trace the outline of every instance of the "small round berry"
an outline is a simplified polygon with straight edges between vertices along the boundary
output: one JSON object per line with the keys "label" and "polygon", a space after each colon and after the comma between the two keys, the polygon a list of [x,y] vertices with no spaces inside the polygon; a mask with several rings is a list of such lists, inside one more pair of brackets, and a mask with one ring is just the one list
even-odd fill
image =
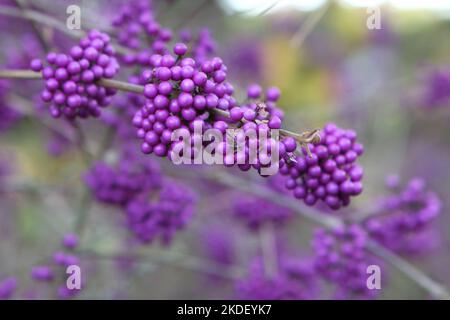
{"label": "small round berry", "polygon": [[43,68],[43,65],[41,60],[39,59],[33,59],[30,64],[30,68],[34,71],[36,72],[40,72]]}
{"label": "small round berry", "polygon": [[180,86],[181,90],[185,92],[190,92],[194,90],[195,86],[194,81],[190,79],[185,79],[181,82]]}
{"label": "small round berry", "polygon": [[156,97],[157,93],[158,95],[158,90],[156,86],[153,84],[146,84],[144,87],[144,96],[150,99]]}
{"label": "small round berry", "polygon": [[270,129],[280,129],[281,127],[281,119],[279,117],[275,116],[273,116],[269,121],[268,125]]}
{"label": "small round berry", "polygon": [[174,45],[173,52],[177,55],[181,56],[185,54],[186,54],[188,48],[187,47],[184,43],[178,43]]}
{"label": "small round berry", "polygon": [[171,77],[171,70],[169,68],[165,67],[159,67],[156,74],[158,78],[159,79],[163,81],[166,81],[170,79]]}
{"label": "small round berry", "polygon": [[256,99],[260,97],[262,92],[262,88],[258,85],[256,84],[252,84],[254,85],[250,85],[247,90],[247,95],[249,98]]}
{"label": "small round berry", "polygon": [[276,87],[271,87],[267,89],[266,95],[266,99],[269,101],[275,102],[279,99],[280,95],[280,90]]}

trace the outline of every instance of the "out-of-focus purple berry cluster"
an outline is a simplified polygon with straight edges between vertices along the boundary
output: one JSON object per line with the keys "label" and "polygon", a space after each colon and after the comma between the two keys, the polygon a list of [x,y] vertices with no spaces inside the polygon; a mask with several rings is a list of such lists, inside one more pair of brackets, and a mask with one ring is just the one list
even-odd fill
{"label": "out-of-focus purple berry cluster", "polygon": [[284,207],[280,206],[262,198],[246,196],[247,197],[239,197],[234,204],[233,213],[236,218],[243,220],[247,227],[252,230],[256,230],[268,223],[276,225],[282,225],[292,217],[293,215],[292,211]]}
{"label": "out-of-focus purple berry cluster", "polygon": [[366,251],[367,236],[364,230],[357,225],[350,225],[348,226],[338,227],[331,230],[318,229],[313,240],[313,245],[315,253],[315,268],[319,275],[330,282],[336,287],[334,298],[341,299],[363,299],[372,298],[378,294],[378,290],[370,290],[367,286],[367,267],[374,264],[380,265],[376,258]]}
{"label": "out-of-focus purple berry cluster", "polygon": [[113,28],[117,29],[117,35],[118,43],[125,47],[132,49],[133,51],[119,56],[125,65],[130,66],[137,65],[148,66],[150,58],[152,54],[166,54],[168,51],[167,44],[172,38],[172,30],[163,27],[155,19],[152,5],[152,1],[144,0],[134,0],[120,6],[117,14],[112,21]]}
{"label": "out-of-focus purple berry cluster", "polygon": [[214,39],[211,34],[210,30],[207,28],[202,28],[195,37],[191,30],[187,29],[182,29],[179,33],[180,40],[184,43],[191,48],[190,56],[198,63],[201,64],[206,61],[209,60],[216,50],[216,44]]}
{"label": "out-of-focus purple berry cluster", "polygon": [[194,211],[195,196],[189,189],[171,180],[165,179],[161,188],[156,192],[150,191],[144,192],[128,203],[126,210],[128,225],[137,238],[144,243],[148,243],[152,241],[156,238],[160,238],[163,244],[169,244],[177,231],[183,228],[193,215]]}
{"label": "out-of-focus purple berry cluster", "polygon": [[61,250],[54,252],[48,263],[34,266],[31,270],[31,278],[37,283],[44,283],[48,286],[56,286],[56,296],[61,299],[67,299],[77,296],[82,290],[86,281],[84,271],[81,278],[81,289],[70,289],[67,285],[67,278],[68,276],[66,272],[69,266],[76,266],[80,267],[80,259],[74,251],[79,245],[78,237],[74,234],[69,233],[65,235],[62,241],[63,250]]}
{"label": "out-of-focus purple berry cluster", "polygon": [[195,197],[191,191],[177,182],[163,177],[158,164],[150,159],[145,159],[139,155],[128,154],[121,157],[115,166],[100,162],[96,163],[85,175],[85,181],[98,202],[119,206],[125,214],[128,228],[135,234],[137,239],[144,243],[148,243],[157,237],[161,237],[163,243],[168,244],[176,231],[184,227],[194,212]]}
{"label": "out-of-focus purple berry cluster", "polygon": [[450,71],[447,67],[430,71],[425,78],[424,93],[423,101],[424,107],[429,108],[438,107],[447,105],[450,101]]}
{"label": "out-of-focus purple berry cluster", "polygon": [[85,181],[87,185],[92,191],[97,201],[100,202],[113,205],[126,206],[130,201],[144,190],[151,189],[151,190],[159,188],[162,182],[162,176],[158,165],[153,161],[148,159],[145,161],[135,157],[127,157],[123,156],[119,161],[116,168],[103,162],[96,162],[85,175]]}
{"label": "out-of-focus purple berry cluster", "polygon": [[381,199],[375,214],[369,217],[365,223],[365,226],[371,236],[386,247],[396,252],[407,255],[415,255],[425,253],[429,251],[436,246],[438,240],[438,236],[432,224],[441,213],[441,202],[438,196],[432,191],[428,190],[425,181],[420,178],[414,178],[409,181],[405,188],[401,189],[399,176],[388,176],[387,183],[390,194]]}
{"label": "out-of-focus purple berry cluster", "polygon": [[241,279],[236,282],[236,295],[238,299],[253,300],[297,300],[312,299],[316,298],[317,290],[317,280],[313,266],[306,260],[282,256],[278,258],[278,269],[274,275],[269,274],[262,258],[257,259],[250,266],[247,277]]}
{"label": "out-of-focus purple berry cluster", "polygon": [[17,288],[17,279],[14,277],[8,277],[0,281],[0,298],[1,300],[5,299],[9,299],[12,298],[12,297],[15,292]]}

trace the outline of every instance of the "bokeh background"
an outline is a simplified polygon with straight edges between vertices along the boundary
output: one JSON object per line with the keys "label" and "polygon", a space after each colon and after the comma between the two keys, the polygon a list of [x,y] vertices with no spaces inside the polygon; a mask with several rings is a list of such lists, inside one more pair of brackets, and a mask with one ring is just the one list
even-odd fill
{"label": "bokeh background", "polygon": [[[366,25],[368,17],[367,6],[377,4],[361,1],[247,1],[243,0],[191,1],[153,1],[160,24],[172,28],[209,29],[217,46],[216,54],[226,62],[238,98],[244,99],[247,86],[252,83],[279,87],[282,93],[279,104],[286,113],[285,126],[296,133],[321,126],[330,121],[355,130],[366,151],[360,161],[365,170],[364,193],[353,200],[351,208],[343,213],[334,213],[345,217],[372,211],[378,199],[387,193],[384,183],[387,174],[397,174],[405,181],[417,176],[423,177],[429,187],[439,195],[443,204],[442,213],[433,226],[439,235],[436,246],[424,256],[405,258],[441,284],[450,287],[448,271],[450,264],[449,166],[450,80],[450,6],[442,1],[385,1],[380,4],[381,30],[369,30]],[[165,175],[178,179],[196,193],[198,200],[193,218],[168,247],[156,242],[145,245],[135,243],[124,224],[120,210],[91,200],[82,178],[88,167],[77,145],[76,131],[62,121],[52,119],[36,99],[42,84],[33,80],[3,81],[0,100],[0,278],[16,277],[18,284],[12,298],[56,299],[55,285],[40,284],[30,278],[30,268],[43,263],[59,248],[62,236],[75,231],[79,238],[79,255],[85,276],[85,287],[77,298],[88,299],[132,298],[137,299],[225,299],[234,297],[236,278],[244,276],[248,265],[260,250],[259,236],[233,215],[233,201],[244,195],[244,191],[208,180],[208,173],[225,170],[219,167],[186,169],[158,160]],[[35,38],[30,21],[3,15],[5,7],[17,7],[14,1],[1,1],[0,68],[27,68],[30,58],[44,56],[42,47]],[[112,30],[110,21],[122,1],[36,1],[27,1],[28,8],[46,14],[64,23],[68,4],[77,4],[82,8],[82,29]],[[311,237],[316,225],[296,213],[294,217],[276,236],[279,241],[303,257],[312,256]],[[427,299],[432,297],[413,281],[394,268],[390,268],[381,292],[381,299]],[[81,124],[88,150],[95,150],[109,132],[93,118]],[[75,40],[50,27],[37,24],[40,31],[61,50],[74,44]],[[113,147],[104,154],[107,159],[114,158],[115,152]],[[244,178],[259,184],[261,178],[251,175]],[[326,299],[331,295],[324,289],[317,297]],[[79,230],[80,218],[85,222]]]}

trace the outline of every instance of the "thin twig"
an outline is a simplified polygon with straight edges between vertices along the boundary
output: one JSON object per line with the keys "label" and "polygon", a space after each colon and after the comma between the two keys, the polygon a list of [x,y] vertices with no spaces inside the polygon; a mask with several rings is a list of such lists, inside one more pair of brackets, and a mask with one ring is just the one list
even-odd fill
{"label": "thin twig", "polygon": [[[100,79],[97,83],[102,86],[119,90],[134,93],[141,94],[145,91],[143,86],[121,81],[109,79]],[[313,130],[304,132],[300,134],[284,129],[279,129],[281,135],[293,137],[301,146],[307,147],[307,144],[315,142],[320,138],[318,129]],[[38,79],[42,78],[41,72],[35,72],[31,70],[0,70],[0,79],[3,78]],[[230,118],[230,112],[216,108],[211,110],[222,117]],[[242,122],[246,122],[244,119]]]}
{"label": "thin twig", "polygon": [[79,122],[76,120],[74,120],[69,122],[73,127],[74,128],[77,135],[77,144],[79,148],[84,162],[87,168],[88,167],[89,167],[92,160],[92,157],[90,152],[87,146],[87,142],[85,137],[84,132],[80,126]]}
{"label": "thin twig", "polygon": [[416,283],[428,292],[433,298],[449,300],[450,298],[450,293],[445,287],[429,277],[429,276],[402,258],[391,251],[380,245],[376,242],[372,240],[368,240],[367,247],[370,251],[384,260],[388,262],[399,270],[403,273],[414,282]]}
{"label": "thin twig", "polygon": [[195,9],[187,18],[182,20],[179,24],[174,27],[173,29],[176,30],[180,28],[185,26],[199,14],[210,1],[208,0],[204,0],[199,4],[197,5]]}
{"label": "thin twig", "polygon": [[293,35],[290,41],[291,46],[297,48],[301,47],[301,46],[308,36],[314,29],[317,24],[318,24],[329,8],[330,4],[327,3],[322,6],[322,8],[318,10],[313,14],[309,15],[305,22],[301,26],[297,32]]}
{"label": "thin twig", "polygon": [[90,192],[87,188],[85,188],[78,203],[77,216],[74,229],[75,233],[81,238],[87,224],[88,219],[90,210],[92,206],[92,204]]}
{"label": "thin twig", "polygon": [[[276,192],[264,186],[257,184],[251,184],[246,180],[224,172],[216,172],[206,176],[215,181],[227,186],[247,192],[264,198],[279,205],[290,209],[294,212],[306,218],[327,228],[333,228],[344,225],[344,221],[336,217],[332,217],[324,214],[319,211],[312,208],[303,206],[293,199],[289,197]],[[372,239],[368,241],[367,249],[374,254],[382,258],[400,271],[425,290],[436,299],[450,299],[450,293],[444,286],[432,279],[422,271],[396,254],[380,245]]]}
{"label": "thin twig", "polygon": [[273,278],[278,272],[278,260],[276,242],[275,236],[274,227],[272,223],[268,223],[267,225],[262,226],[259,230],[259,235],[261,246],[262,256],[264,264],[264,269],[265,273],[268,278]]}
{"label": "thin twig", "polygon": [[343,221],[336,217],[325,214],[310,207],[307,207],[303,205],[297,200],[282,194],[277,193],[263,185],[257,184],[251,184],[246,180],[224,172],[218,171],[216,172],[206,173],[206,177],[227,186],[267,199],[271,202],[291,210],[318,224],[320,224],[328,228],[335,228],[344,225]]}
{"label": "thin twig", "polygon": [[85,257],[98,259],[115,260],[122,258],[127,257],[139,263],[149,263],[161,265],[167,265],[207,274],[221,277],[227,279],[233,280],[241,278],[244,274],[244,269],[233,266],[224,266],[213,261],[199,258],[172,251],[162,251],[155,254],[143,255],[131,255],[116,253],[103,253],[93,250],[83,250],[78,252]]}
{"label": "thin twig", "polygon": [[[78,208],[77,217],[75,225],[75,231],[80,238],[83,233],[87,223],[89,212],[91,208],[92,204],[90,191],[85,187],[83,191],[80,199],[78,203]],[[86,168],[89,168],[92,162],[92,158],[90,153],[89,153],[83,131],[80,126],[78,122],[75,120],[70,122],[74,127],[78,137],[78,148],[80,151],[85,164]]]}
{"label": "thin twig", "polygon": [[[35,24],[36,21],[31,20],[30,22],[31,26],[39,41],[43,50],[47,53],[50,49],[50,46],[45,38],[44,34],[41,31],[36,23]],[[26,0],[14,0],[18,8],[24,12],[29,9],[28,8],[28,4]]]}
{"label": "thin twig", "polygon": [[57,126],[55,121],[51,121],[41,116],[37,116],[33,111],[33,107],[30,101],[19,95],[9,93],[10,98],[12,103],[10,104],[13,109],[16,110],[25,116],[29,118],[34,121],[36,121],[51,132],[59,133],[63,138],[72,143],[75,144],[77,143],[77,139],[74,134],[70,131],[66,130]]}
{"label": "thin twig", "polygon": [[260,12],[257,16],[260,17],[265,15],[270,11],[278,4],[278,0],[277,0],[271,4],[266,8]]}
{"label": "thin twig", "polygon": [[0,8],[0,14],[3,15],[35,21],[53,28],[63,33],[72,37],[81,38],[86,34],[82,31],[78,30],[72,30],[68,29],[66,25],[57,19],[55,18],[37,11],[28,9],[24,10],[8,6],[3,6],[3,4]]}
{"label": "thin twig", "polygon": [[[22,10],[20,9],[8,6],[0,6],[0,15],[4,15],[19,18],[25,19],[43,24],[53,28],[73,38],[79,39],[83,38],[87,34],[81,30],[74,30],[70,29],[63,23],[57,19],[51,16],[42,13],[38,11],[27,9]],[[129,49],[118,44],[114,42],[114,46],[118,53],[126,55],[132,53]]]}

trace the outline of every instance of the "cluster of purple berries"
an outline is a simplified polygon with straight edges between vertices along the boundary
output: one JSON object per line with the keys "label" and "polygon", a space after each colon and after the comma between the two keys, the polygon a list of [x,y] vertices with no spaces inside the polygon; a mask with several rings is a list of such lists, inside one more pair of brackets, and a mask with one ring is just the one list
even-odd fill
{"label": "cluster of purple berries", "polygon": [[262,258],[258,259],[250,265],[247,277],[237,281],[236,286],[236,295],[238,299],[253,300],[297,300],[314,299],[317,292],[317,285],[313,266],[301,259],[288,258],[284,257],[280,257],[277,262],[278,264],[278,269],[274,275],[269,275],[266,270]]}
{"label": "cluster of purple berries", "polygon": [[[254,101],[264,101],[264,106],[266,110],[270,116],[279,118],[282,121],[284,117],[284,113],[281,109],[277,107],[276,103],[280,98],[281,94],[280,90],[276,87],[270,87],[264,92],[260,85],[256,84],[253,84],[247,87],[247,100],[251,102]],[[249,103],[242,106],[245,108],[255,109],[254,103]],[[259,115],[255,119],[261,120],[265,120],[264,116]]]}
{"label": "cluster of purple berries", "polygon": [[217,224],[218,225],[207,225],[203,231],[200,238],[200,244],[206,256],[218,264],[228,266],[226,265],[231,265],[235,262],[236,258],[235,245],[234,241],[233,232],[229,229],[225,228],[221,225]]}
{"label": "cluster of purple berries", "polygon": [[0,281],[0,300],[4,300],[12,298],[12,297],[15,292],[17,288],[17,279],[14,277],[8,277]]}
{"label": "cluster of purple berries", "polygon": [[379,207],[376,214],[370,217],[365,223],[365,227],[370,235],[375,239],[388,248],[398,253],[412,255],[424,253],[430,250],[436,244],[437,236],[430,227],[431,223],[441,214],[441,201],[434,192],[427,190],[425,181],[420,178],[415,178],[409,181],[404,189],[400,189],[400,181],[398,176],[389,176],[387,182],[388,186],[392,194],[381,199]]}
{"label": "cluster of purple berries", "polygon": [[78,294],[83,289],[68,289],[66,282],[67,277],[66,268],[71,265],[80,265],[80,260],[72,251],[78,247],[78,237],[74,234],[68,234],[63,237],[62,243],[64,250],[55,252],[48,264],[44,265],[34,266],[31,270],[31,276],[34,281],[50,284],[60,280],[62,283],[57,290],[57,294],[58,298],[63,299],[71,298]]}
{"label": "cluster of purple berries", "polygon": [[[138,137],[143,140],[141,147],[142,152],[146,154],[153,153],[158,156],[163,157],[168,155],[172,149],[180,141],[171,141],[172,131],[179,129],[185,130],[189,135],[194,132],[194,127],[198,126],[201,130],[201,134],[206,130],[212,127],[211,118],[211,109],[216,108],[227,110],[235,106],[236,102],[231,96],[234,88],[226,81],[227,69],[219,57],[203,62],[200,67],[194,59],[187,57],[183,57],[187,51],[187,46],[181,42],[174,46],[175,57],[169,54],[163,55],[153,55],[151,59],[154,69],[144,71],[147,83],[144,87],[144,96],[148,99],[144,105],[134,116],[133,123],[137,130]],[[196,137],[201,140],[201,136],[192,136],[192,140]]]}
{"label": "cluster of purple berries", "polygon": [[286,188],[292,191],[295,197],[303,200],[306,205],[314,205],[318,200],[322,200],[330,209],[336,210],[349,204],[351,196],[355,196],[361,193],[363,189],[362,181],[363,171],[362,167],[355,163],[358,157],[362,155],[364,150],[362,145],[356,141],[357,135],[353,130],[345,130],[337,127],[335,124],[329,123],[324,128],[321,133],[320,143],[310,146],[311,156],[306,156],[306,151],[303,150],[304,155],[297,156],[294,161],[287,159],[280,160],[280,173],[288,177],[285,184]]}
{"label": "cluster of purple berries", "polygon": [[149,243],[156,237],[161,236],[163,243],[168,244],[176,231],[182,228],[193,214],[195,198],[186,188],[171,180],[163,178],[158,164],[150,159],[145,159],[140,155],[129,155],[121,156],[116,166],[112,166],[102,162],[96,163],[85,176],[85,181],[98,202],[120,206],[124,211],[128,227],[142,243]]}
{"label": "cluster of purple berries", "polygon": [[155,162],[150,159],[146,159],[126,157],[122,157],[115,168],[103,162],[98,162],[94,164],[84,177],[87,185],[91,190],[97,201],[103,203],[122,206],[126,206],[130,201],[144,190],[152,189],[156,189],[160,187],[162,182],[162,178],[159,166]]}
{"label": "cluster of purple berries", "polygon": [[198,33],[198,34],[195,38],[189,29],[182,29],[179,33],[180,38],[182,42],[188,45],[191,49],[190,55],[200,64],[211,58],[211,56],[215,53],[216,49],[216,44],[214,39],[211,34],[210,30],[207,28],[202,28]]}
{"label": "cluster of purple berries", "polygon": [[257,230],[265,224],[270,223],[278,226],[283,224],[293,216],[292,211],[286,208],[273,203],[262,198],[252,197],[241,197],[236,200],[233,209],[233,213],[236,218],[243,220],[248,228],[252,230]]}
{"label": "cluster of purple berries", "polygon": [[[259,85],[255,84],[248,87],[247,93],[248,103],[239,107],[235,107],[230,110],[230,118],[228,121],[234,124],[242,122],[241,131],[237,132],[231,141],[228,136],[224,136],[223,142],[218,148],[219,153],[224,156],[223,161],[226,166],[232,166],[236,163],[241,171],[247,171],[253,168],[257,170],[260,175],[265,176],[272,175],[277,172],[280,159],[286,157],[298,147],[295,141],[292,137],[284,137],[279,142],[279,136],[273,134],[273,130],[277,130],[281,128],[283,113],[275,104],[280,95],[279,89],[274,87],[267,89],[266,96],[264,102],[259,102],[262,95],[262,89]],[[219,120],[214,125],[215,128],[219,128],[224,133],[228,126],[227,121]],[[228,150],[232,150],[231,154]],[[272,171],[268,171],[271,167]]]}
{"label": "cluster of purple berries", "polygon": [[194,195],[185,187],[180,185],[174,181],[165,179],[162,186],[157,192],[151,191],[142,193],[127,204],[126,211],[128,225],[131,230],[141,242],[146,243],[152,242],[155,238],[159,237],[163,244],[169,244],[177,231],[183,228],[193,215],[195,199]]}
{"label": "cluster of purple berries", "polygon": [[261,79],[263,74],[264,51],[263,41],[253,36],[243,36],[232,41],[227,47],[227,51],[226,56],[228,64],[230,67],[230,72],[236,72],[236,74],[241,79],[248,79],[254,81],[257,79]]}
{"label": "cluster of purple berries", "polygon": [[155,20],[151,1],[147,0],[133,0],[121,6],[117,15],[113,20],[112,24],[117,30],[117,37],[120,44],[137,52],[135,53],[127,53],[121,58],[126,65],[133,65],[138,64],[144,66],[148,66],[151,54],[163,54],[167,53],[167,44],[172,38],[172,30],[164,28]]}
{"label": "cluster of purple berries", "polygon": [[364,298],[373,298],[377,290],[370,290],[367,286],[367,267],[375,263],[374,257],[367,253],[365,249],[367,241],[367,237],[365,231],[357,225],[350,225],[333,229],[328,231],[321,229],[316,231],[313,243],[315,254],[315,267],[317,272],[325,279],[336,286],[335,299]]}
{"label": "cluster of purple berries", "polygon": [[423,102],[427,108],[438,107],[447,105],[450,101],[450,71],[447,67],[446,68],[433,70],[426,76],[425,82],[425,86]]}
{"label": "cluster of purple berries", "polygon": [[91,30],[86,37],[80,40],[79,45],[72,47],[69,54],[58,53],[52,52],[47,55],[47,61],[49,66],[44,67],[42,62],[38,59],[32,60],[30,66],[33,71],[40,72],[45,80],[45,88],[41,93],[41,99],[45,102],[51,103],[50,112],[53,117],[57,118],[63,115],[70,119],[78,117],[85,118],[91,116],[98,117],[101,112],[101,108],[107,106],[111,100],[111,96],[117,93],[115,89],[107,88],[100,86],[97,81],[104,78],[108,79],[112,78],[118,73],[119,65],[114,57],[115,51],[110,42],[109,36],[96,30]]}

